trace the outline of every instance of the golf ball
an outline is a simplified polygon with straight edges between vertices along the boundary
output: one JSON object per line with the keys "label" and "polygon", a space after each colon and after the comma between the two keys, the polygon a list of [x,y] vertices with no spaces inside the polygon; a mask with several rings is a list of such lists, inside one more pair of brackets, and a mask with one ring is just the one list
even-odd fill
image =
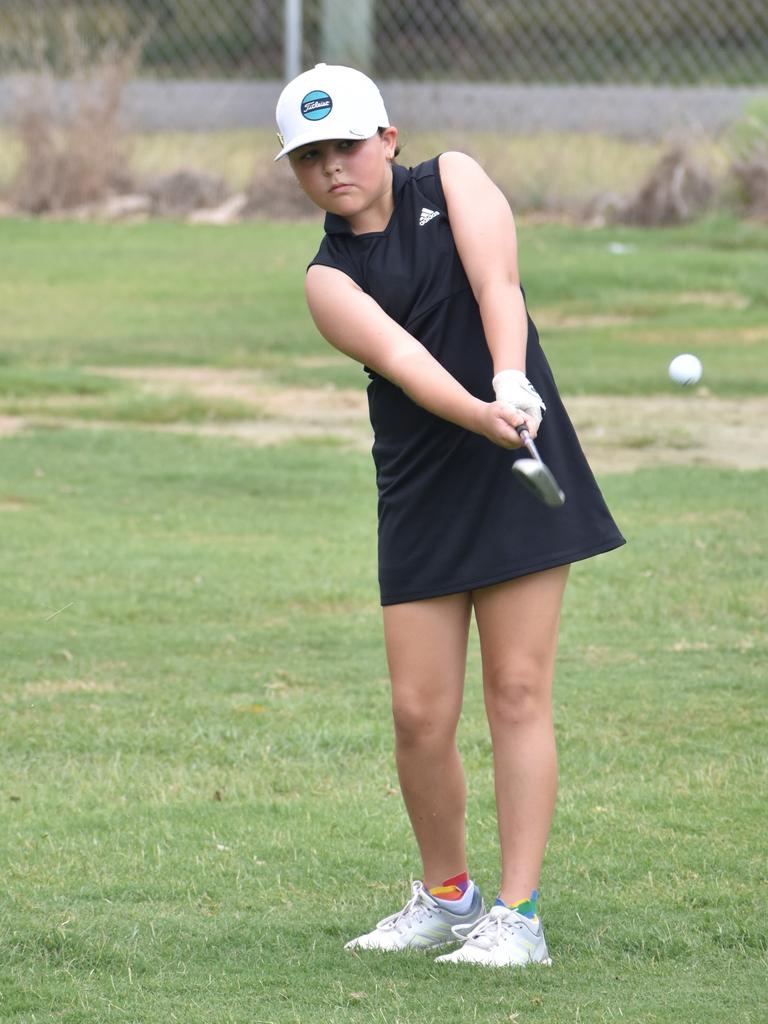
{"label": "golf ball", "polygon": [[702,376],[703,368],[701,361],[693,354],[686,353],[678,355],[670,362],[668,370],[671,380],[681,385],[691,385],[697,383]]}

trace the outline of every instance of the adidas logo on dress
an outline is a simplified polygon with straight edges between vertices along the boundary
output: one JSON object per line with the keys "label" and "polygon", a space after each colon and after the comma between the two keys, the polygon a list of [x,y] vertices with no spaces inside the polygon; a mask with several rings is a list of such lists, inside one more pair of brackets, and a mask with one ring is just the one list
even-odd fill
{"label": "adidas logo on dress", "polygon": [[435,218],[439,216],[439,211],[434,210],[424,207],[421,211],[419,222],[419,226],[423,226]]}

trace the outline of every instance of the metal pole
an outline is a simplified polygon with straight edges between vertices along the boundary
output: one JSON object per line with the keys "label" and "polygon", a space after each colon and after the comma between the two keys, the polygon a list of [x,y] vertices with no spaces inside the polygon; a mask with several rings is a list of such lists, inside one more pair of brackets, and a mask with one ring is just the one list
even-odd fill
{"label": "metal pole", "polygon": [[284,76],[286,81],[290,81],[300,73],[301,69],[302,25],[302,0],[285,0],[284,7],[284,18],[285,22],[284,37]]}
{"label": "metal pole", "polygon": [[369,73],[373,70],[374,0],[357,0],[353,5],[345,0],[323,0],[321,8],[322,42],[322,60],[332,64],[347,64]]}

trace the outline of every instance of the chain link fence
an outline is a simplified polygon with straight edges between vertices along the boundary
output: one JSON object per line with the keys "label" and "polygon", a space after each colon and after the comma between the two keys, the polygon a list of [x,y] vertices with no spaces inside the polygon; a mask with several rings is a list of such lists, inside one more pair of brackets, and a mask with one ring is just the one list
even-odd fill
{"label": "chain link fence", "polygon": [[[266,160],[272,146],[274,102],[286,77],[319,61],[351,64],[371,73],[382,85],[390,116],[404,131],[442,133],[439,143],[453,141],[457,133],[491,132],[522,136],[538,133],[598,133],[647,141],[694,129],[715,138],[756,109],[763,128],[768,122],[768,0],[475,0],[406,2],[402,0],[87,0],[0,0],[0,132],[26,118],[27,148],[53,151],[56,133],[39,131],[43,116],[68,118],[79,134],[77,161],[86,166],[96,150],[117,146],[116,119],[122,131],[145,140],[133,151],[141,169],[166,168],[169,162],[215,167],[229,174],[234,157],[233,132],[261,133],[261,151],[251,150],[251,159]],[[13,174],[13,146],[0,145],[0,190]],[[187,142],[170,157],[167,136],[187,134]],[[101,126],[105,146],[88,139],[88,121]],[[611,150],[595,158],[619,170],[623,160]],[[146,137],[165,133],[165,151],[148,145]],[[245,178],[242,166],[228,177]],[[231,134],[220,147],[214,137]]]}
{"label": "chain link fence", "polygon": [[17,76],[42,69],[65,80],[77,65],[137,46],[137,59],[125,106],[137,128],[184,130],[271,126],[274,100],[282,80],[321,60],[358,66],[386,84],[398,122],[406,126],[426,128],[427,112],[451,127],[528,131],[534,128],[597,130],[642,135],[662,134],[684,119],[715,131],[733,119],[749,97],[768,88],[768,0],[478,0],[405,2],[401,0],[135,0],[0,0],[0,121],[11,116]]}
{"label": "chain link fence", "polygon": [[581,83],[701,85],[765,85],[768,80],[768,3],[764,0],[536,0],[459,0],[420,0],[419,4],[396,0],[305,0],[304,4],[287,0],[0,0],[0,64],[6,72],[33,66],[42,49],[53,67],[67,66],[66,19],[76,18],[83,41],[94,49],[144,36],[141,73],[160,78],[267,79],[284,76],[286,30],[295,19],[299,27],[298,63],[306,66],[321,60],[354,64],[382,79],[560,84]]}

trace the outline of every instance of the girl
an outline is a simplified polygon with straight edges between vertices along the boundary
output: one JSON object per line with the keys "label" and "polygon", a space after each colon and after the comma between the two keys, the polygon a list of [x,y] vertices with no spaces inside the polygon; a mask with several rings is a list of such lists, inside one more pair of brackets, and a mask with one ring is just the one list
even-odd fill
{"label": "girl", "polygon": [[[306,275],[306,296],[315,325],[333,346],[363,364],[370,378],[368,393],[378,491],[379,580],[392,693],[396,758],[401,789],[422,859],[422,875],[404,908],[346,945],[348,949],[433,948],[461,940],[461,947],[436,960],[505,966],[550,962],[537,909],[539,877],[555,802],[557,772],[551,696],[560,609],[570,563],[619,546],[624,542],[600,494],[561,401],[526,306],[518,275],[516,237],[512,213],[501,192],[469,156],[450,151],[409,170],[395,163],[398,139],[375,83],[354,69],[320,64],[287,84],[276,106],[280,141],[302,190],[326,213],[324,240]],[[492,741],[501,863],[499,895],[489,913],[468,874],[465,847],[465,782],[455,737],[462,701],[469,626],[473,612],[479,633],[485,702]],[[521,444],[517,425],[539,436],[539,450],[568,496],[565,509],[548,509],[522,488],[509,470]]]}

